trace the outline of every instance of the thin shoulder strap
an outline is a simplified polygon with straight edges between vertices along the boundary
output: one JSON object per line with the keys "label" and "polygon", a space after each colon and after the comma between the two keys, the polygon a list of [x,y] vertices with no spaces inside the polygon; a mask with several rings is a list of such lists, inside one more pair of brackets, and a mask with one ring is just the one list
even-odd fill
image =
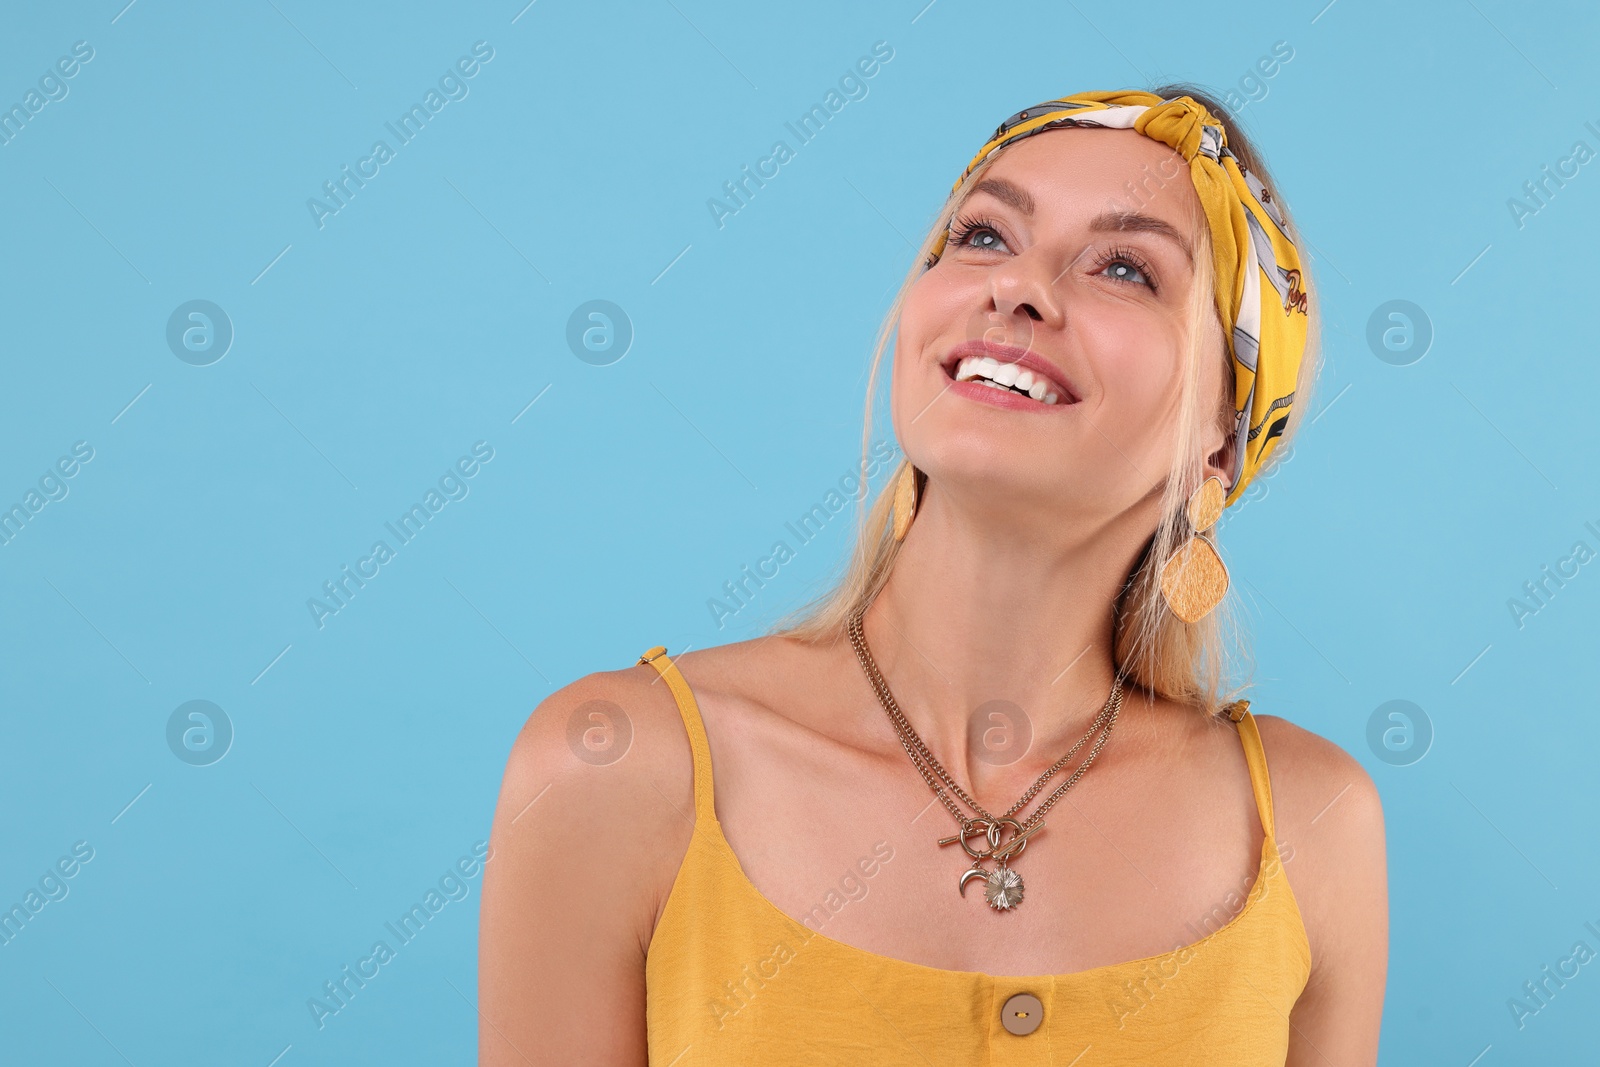
{"label": "thin shoulder strap", "polygon": [[700,713],[691,689],[675,663],[668,657],[664,646],[655,646],[642,654],[636,665],[648,663],[665,679],[672,692],[687,732],[693,757],[693,782],[697,827],[713,825],[716,821],[713,799],[712,769],[709,747]]}
{"label": "thin shoulder strap", "polygon": [[1255,717],[1248,711],[1250,701],[1241,699],[1226,706],[1221,713],[1237,724],[1249,771],[1251,782],[1259,817],[1266,835],[1276,846],[1271,789],[1266,758]]}

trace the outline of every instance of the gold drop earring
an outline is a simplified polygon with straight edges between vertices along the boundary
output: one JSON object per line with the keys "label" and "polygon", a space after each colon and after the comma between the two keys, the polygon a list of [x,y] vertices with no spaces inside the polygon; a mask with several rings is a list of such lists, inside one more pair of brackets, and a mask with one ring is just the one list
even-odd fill
{"label": "gold drop earring", "polygon": [[1220,517],[1224,507],[1225,495],[1220,478],[1214,475],[1207,478],[1188,500],[1186,511],[1192,534],[1167,560],[1161,569],[1160,586],[1162,596],[1173,613],[1185,623],[1195,623],[1216,607],[1226,594],[1229,584],[1228,572],[1213,542],[1205,533]]}
{"label": "gold drop earring", "polygon": [[910,461],[906,460],[902,465],[897,479],[893,501],[893,535],[896,542],[903,540],[914,516],[917,505],[916,471]]}

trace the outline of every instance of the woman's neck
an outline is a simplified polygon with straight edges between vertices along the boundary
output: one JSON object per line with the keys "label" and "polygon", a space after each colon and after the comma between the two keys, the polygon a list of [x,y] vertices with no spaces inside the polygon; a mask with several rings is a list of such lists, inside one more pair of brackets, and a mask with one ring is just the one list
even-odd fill
{"label": "woman's neck", "polygon": [[[864,630],[873,657],[909,722],[956,780],[980,789],[983,781],[1011,781],[1017,769],[1030,770],[1029,781],[1084,735],[1107,701],[1113,681],[1113,606],[1149,534],[1131,514],[1097,528],[1040,542],[1033,527],[997,524],[992,508],[963,508],[946,497],[922,502],[889,580],[864,617]],[[1024,752],[1013,748],[1016,736],[1006,734],[1014,706],[1031,738]]]}

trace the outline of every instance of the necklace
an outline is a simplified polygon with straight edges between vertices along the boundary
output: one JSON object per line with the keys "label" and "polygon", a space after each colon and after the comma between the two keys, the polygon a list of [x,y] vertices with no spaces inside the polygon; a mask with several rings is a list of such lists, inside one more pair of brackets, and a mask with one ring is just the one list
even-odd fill
{"label": "necklace", "polygon": [[[869,651],[862,627],[863,612],[850,616],[848,630],[857,658],[909,757],[931,789],[959,824],[958,835],[940,839],[939,846],[958,844],[974,862],[959,878],[958,891],[963,897],[967,883],[974,878],[983,878],[985,901],[999,912],[1019,905],[1023,894],[1022,877],[1008,864],[1023,853],[1030,837],[1042,828],[1045,814],[1091,765],[1113,728],[1122,704],[1124,674],[1116,672],[1109,698],[1084,735],[1064,756],[1044,772],[1003,816],[995,817],[961,789],[932,754],[904,716]],[[1102,731],[1082,763],[1024,822],[1013,818],[1038,792],[1051,777],[1066,764],[1097,730]],[[935,775],[977,814],[973,817],[965,816],[935,780]],[[979,849],[969,843],[974,838],[982,838],[988,847]],[[995,859],[997,866],[991,871],[982,866],[985,859]],[[1002,843],[1002,834],[1008,827],[1012,835]]]}

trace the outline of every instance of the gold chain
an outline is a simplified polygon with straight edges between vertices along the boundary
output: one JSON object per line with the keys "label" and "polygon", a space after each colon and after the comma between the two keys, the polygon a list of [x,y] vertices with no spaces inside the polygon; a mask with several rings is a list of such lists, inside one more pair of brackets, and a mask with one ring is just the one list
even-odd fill
{"label": "gold chain", "polygon": [[[1002,867],[1009,855],[1018,854],[1050,808],[1081,776],[1092,763],[1115,725],[1122,703],[1124,674],[1116,672],[1108,700],[1083,737],[1036,781],[1001,818],[994,817],[956,783],[927,748],[900,709],[868,649],[862,625],[864,612],[851,615],[847,628],[858,659],[912,761],[928,785],[961,826],[961,843],[968,853],[980,859],[997,856]],[[1053,775],[1069,761],[1090,736],[1103,727],[1103,731],[1081,765],[1020,825],[1011,817],[1029,802]],[[963,815],[929,773],[929,766],[946,785],[979,814],[977,820]],[[991,851],[979,855],[966,846],[965,839],[988,833]],[[1006,846],[999,846],[996,833],[1002,824],[1013,826],[1017,832]]]}

